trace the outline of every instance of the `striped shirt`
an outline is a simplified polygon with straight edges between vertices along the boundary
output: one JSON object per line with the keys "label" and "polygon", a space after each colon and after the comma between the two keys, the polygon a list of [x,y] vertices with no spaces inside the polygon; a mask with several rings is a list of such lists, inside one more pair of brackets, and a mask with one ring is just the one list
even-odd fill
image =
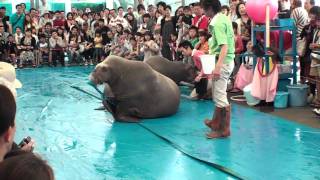
{"label": "striped shirt", "polygon": [[298,7],[293,10],[291,14],[291,18],[293,18],[295,22],[295,24],[297,28],[297,38],[299,38],[303,28],[308,24],[309,20],[308,13],[304,8],[300,7]]}

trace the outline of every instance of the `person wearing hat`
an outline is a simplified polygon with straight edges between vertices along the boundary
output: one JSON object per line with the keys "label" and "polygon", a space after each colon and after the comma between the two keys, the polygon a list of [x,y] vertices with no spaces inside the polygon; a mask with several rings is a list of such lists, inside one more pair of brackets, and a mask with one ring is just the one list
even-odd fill
{"label": "person wearing hat", "polygon": [[127,13],[133,13],[134,11],[133,10],[133,6],[132,5],[128,5],[127,8]]}
{"label": "person wearing hat", "polygon": [[139,18],[139,15],[137,11],[135,11],[132,5],[128,5],[127,8],[127,14],[133,14],[135,19]]}
{"label": "person wearing hat", "polygon": [[17,88],[21,88],[22,86],[21,82],[17,79],[16,78],[16,74],[15,69],[11,64],[4,62],[0,62],[0,84],[5,84],[11,91],[15,98],[17,95],[16,90]]}
{"label": "person wearing hat", "polygon": [[[29,152],[32,151],[35,143],[33,139],[25,145],[19,147],[16,143],[12,143],[11,140],[5,138],[1,135],[10,136],[14,136],[13,131],[15,131],[15,126],[14,119],[16,111],[16,107],[15,100],[17,96],[16,89],[22,87],[22,83],[16,78],[16,74],[15,69],[11,64],[4,62],[0,62],[0,162],[1,162],[5,154],[15,151],[19,149]],[[11,148],[7,151],[3,147],[9,145],[11,144]],[[10,95],[6,91],[8,90],[11,92]],[[10,124],[10,126],[6,125]],[[4,86],[5,88],[1,87]],[[12,100],[11,95],[13,98]]]}
{"label": "person wearing hat", "polygon": [[52,26],[53,22],[51,18],[50,20],[50,14],[48,13],[44,13],[40,19],[39,21],[39,25],[40,27],[44,27],[47,23],[51,23]]}

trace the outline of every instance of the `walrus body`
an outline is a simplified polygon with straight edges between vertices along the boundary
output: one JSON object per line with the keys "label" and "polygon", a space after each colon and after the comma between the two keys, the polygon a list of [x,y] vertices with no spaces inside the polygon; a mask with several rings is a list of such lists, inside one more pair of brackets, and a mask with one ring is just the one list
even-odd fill
{"label": "walrus body", "polygon": [[178,109],[180,101],[180,92],[178,86],[169,78],[155,71],[148,65],[142,62],[136,61],[132,61],[116,56],[110,56],[100,63],[99,63],[91,74],[91,81],[97,84],[107,83],[109,87],[107,88],[113,95],[112,99],[108,98],[102,102],[108,111],[112,113],[116,121],[133,122],[138,122],[140,118],[157,118],[171,115],[176,113]]}
{"label": "walrus body", "polygon": [[195,81],[194,80],[196,76],[196,71],[194,67],[192,65],[188,64],[184,64],[181,62],[173,62],[159,56],[153,56],[144,61],[144,62],[151,66],[154,70],[168,77],[178,84],[178,83],[182,81],[191,83]]}

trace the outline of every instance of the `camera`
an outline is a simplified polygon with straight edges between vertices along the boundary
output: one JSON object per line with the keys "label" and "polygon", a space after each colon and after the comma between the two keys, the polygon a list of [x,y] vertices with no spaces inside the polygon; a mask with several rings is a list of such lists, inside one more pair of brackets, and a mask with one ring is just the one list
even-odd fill
{"label": "camera", "polygon": [[18,146],[21,148],[25,145],[29,143],[30,143],[31,139],[31,137],[29,136],[24,138],[22,138],[24,139],[20,142]]}

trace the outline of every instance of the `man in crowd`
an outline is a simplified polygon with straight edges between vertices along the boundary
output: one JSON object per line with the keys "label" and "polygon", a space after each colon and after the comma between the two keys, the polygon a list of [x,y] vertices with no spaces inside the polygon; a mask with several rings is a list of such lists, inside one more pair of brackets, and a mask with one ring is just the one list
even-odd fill
{"label": "man in crowd", "polygon": [[194,17],[192,21],[192,25],[197,27],[199,31],[207,31],[208,25],[209,20],[208,19],[203,13],[203,9],[201,7],[200,3],[195,3],[194,6],[194,11],[196,16]]}
{"label": "man in crowd", "polygon": [[16,13],[13,14],[10,19],[10,22],[12,26],[13,33],[15,33],[16,29],[16,27],[20,27],[23,33],[24,31],[24,26],[25,14],[23,12],[22,6],[23,5],[20,4],[16,5]]}
{"label": "man in crowd", "polygon": [[305,0],[304,4],[304,8],[309,12],[311,8],[315,6],[315,0]]}

